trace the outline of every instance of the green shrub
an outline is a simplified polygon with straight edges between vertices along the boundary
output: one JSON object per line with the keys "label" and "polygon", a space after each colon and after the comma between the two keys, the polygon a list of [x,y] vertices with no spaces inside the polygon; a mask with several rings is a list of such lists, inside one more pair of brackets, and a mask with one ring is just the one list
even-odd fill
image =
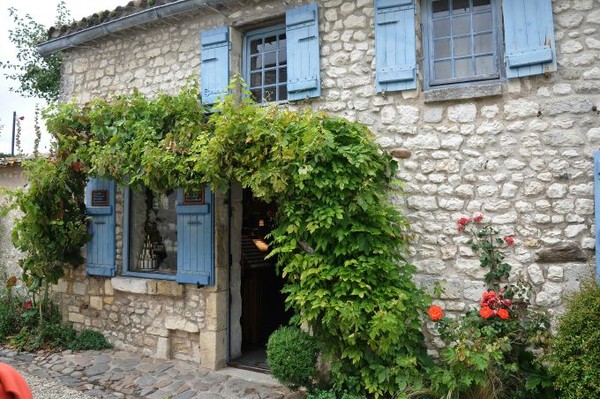
{"label": "green shrub", "polygon": [[309,394],[305,399],[360,399],[360,397],[351,395],[345,392],[340,394],[337,393],[333,390],[324,390]]}
{"label": "green shrub", "polygon": [[561,394],[561,398],[570,399],[600,398],[600,286],[595,282],[588,282],[583,284],[581,290],[566,300],[567,310],[561,318],[558,327],[558,331],[551,344],[550,356],[552,373],[555,377],[555,386]]}
{"label": "green shrub", "polygon": [[312,387],[314,379],[317,373],[316,363],[319,350],[316,340],[305,332],[296,327],[286,326],[288,327],[282,327],[273,332],[269,338],[267,346],[267,361],[273,375],[283,384],[291,388],[296,388],[302,386],[309,388]]}
{"label": "green shrub", "polygon": [[96,350],[109,349],[113,347],[100,332],[88,329],[84,329],[79,333],[75,339],[71,341],[68,347],[73,350]]}
{"label": "green shrub", "polygon": [[18,301],[17,301],[11,296],[2,293],[0,296],[0,342],[4,341],[9,336],[14,334],[19,331],[21,324],[19,317]]}

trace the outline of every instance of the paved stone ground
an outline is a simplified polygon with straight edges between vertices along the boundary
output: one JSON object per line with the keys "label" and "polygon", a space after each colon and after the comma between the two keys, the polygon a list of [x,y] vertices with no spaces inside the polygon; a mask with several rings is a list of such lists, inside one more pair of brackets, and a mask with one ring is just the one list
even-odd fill
{"label": "paved stone ground", "polygon": [[[284,399],[293,397],[289,390],[279,385],[248,380],[228,375],[224,372],[214,372],[200,368],[197,364],[176,360],[158,360],[123,351],[114,350],[73,352],[67,351],[57,353],[33,354],[13,351],[5,348],[0,348],[0,361],[10,364],[23,373],[50,380],[85,393],[93,398],[114,399],[121,398],[130,399],[137,398],[160,399],[220,399],[235,398]],[[269,381],[268,376],[240,373],[240,375],[255,376],[258,380]]]}

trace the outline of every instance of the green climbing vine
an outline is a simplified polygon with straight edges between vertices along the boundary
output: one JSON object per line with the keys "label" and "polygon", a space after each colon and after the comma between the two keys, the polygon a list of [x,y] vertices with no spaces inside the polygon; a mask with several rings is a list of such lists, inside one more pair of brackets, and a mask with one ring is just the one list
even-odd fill
{"label": "green climbing vine", "polygon": [[[252,189],[254,195],[265,200],[276,200],[278,207],[277,228],[271,233],[280,271],[286,278],[287,305],[295,311],[297,323],[306,323],[323,343],[325,356],[332,361],[332,379],[336,389],[364,397],[406,397],[422,389],[428,360],[423,344],[419,311],[425,306],[426,297],[411,280],[414,269],[405,259],[408,229],[407,222],[388,200],[397,164],[374,143],[373,136],[364,125],[310,111],[295,112],[271,106],[257,106],[249,100],[237,101],[231,96],[225,99],[209,117],[197,99],[197,87],[191,86],[174,96],[161,95],[149,100],[138,92],[108,100],[95,100],[85,105],[60,104],[47,113],[48,128],[57,139],[57,162],[53,172],[72,181],[66,184],[76,196],[81,195],[86,175],[109,177],[120,183],[160,190],[197,187],[200,183],[209,183],[216,189],[226,189],[232,180]],[[56,179],[46,187],[24,193],[21,201],[39,201],[33,196],[52,192],[64,180]],[[17,227],[17,236],[23,237],[23,231],[40,228],[40,222],[29,217],[25,208],[26,216]],[[74,225],[83,228],[83,209],[78,202],[68,202],[69,211],[81,215]],[[69,254],[80,248],[83,241],[73,239],[65,249]],[[44,229],[40,234],[46,239],[59,233]]]}

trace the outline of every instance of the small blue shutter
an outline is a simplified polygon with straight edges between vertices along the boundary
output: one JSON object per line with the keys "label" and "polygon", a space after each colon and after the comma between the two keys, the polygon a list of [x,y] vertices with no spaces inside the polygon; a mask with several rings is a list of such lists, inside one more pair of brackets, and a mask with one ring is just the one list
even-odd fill
{"label": "small blue shutter", "polygon": [[596,151],[594,154],[594,191],[595,213],[595,238],[596,242],[595,247],[596,273],[596,278],[600,283],[600,151]]}
{"label": "small blue shutter", "polygon": [[229,78],[229,30],[227,26],[217,28],[201,32],[201,94],[203,103],[209,105],[216,103],[218,99],[226,96],[228,92]]}
{"label": "small blue shutter", "polygon": [[506,73],[508,78],[514,78],[533,75],[537,75],[556,70],[556,55],[551,0],[503,0],[503,12],[505,39],[505,51]]}
{"label": "small blue shutter", "polygon": [[321,89],[320,80],[320,64],[319,41],[318,12],[317,3],[287,10],[286,15],[287,64],[287,73],[288,77],[287,84],[288,97],[290,101],[320,96]]}
{"label": "small blue shutter", "polygon": [[115,228],[115,181],[93,178],[89,180],[86,189],[86,213],[90,216],[89,231],[92,237],[87,245],[86,252],[86,270],[89,275],[104,276],[114,276],[116,269]]}
{"label": "small blue shutter", "polygon": [[416,50],[415,27],[415,8],[413,0],[375,0],[375,38],[376,56],[376,88],[378,92],[402,91],[416,88]]}
{"label": "small blue shutter", "polygon": [[204,204],[198,205],[192,205],[184,204],[184,193],[179,189],[177,205],[177,267],[176,282],[203,285],[214,285],[214,241],[212,209],[213,197],[209,187],[204,187]]}

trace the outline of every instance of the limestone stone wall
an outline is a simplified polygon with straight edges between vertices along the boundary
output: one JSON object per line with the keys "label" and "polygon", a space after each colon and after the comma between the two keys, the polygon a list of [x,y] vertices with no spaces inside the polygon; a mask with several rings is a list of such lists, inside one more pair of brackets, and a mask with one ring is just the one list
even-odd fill
{"label": "limestone stone wall", "polygon": [[[12,244],[11,237],[11,232],[14,226],[15,221],[18,215],[18,211],[12,211],[7,215],[0,219],[0,284],[3,284],[3,276],[20,276],[22,272],[18,264],[21,254]],[[0,187],[11,190],[25,187],[26,183],[21,164],[19,162],[0,166]],[[5,195],[0,192],[0,204],[4,204],[6,200]]]}
{"label": "limestone stone wall", "polygon": [[[289,107],[311,107],[367,124],[386,150],[401,147],[410,152],[410,157],[400,160],[399,177],[406,181],[405,194],[392,196],[409,220],[415,235],[410,258],[418,267],[417,281],[429,287],[439,280],[446,289],[441,303],[447,310],[459,312],[479,300],[483,286],[478,260],[466,245],[466,237],[457,232],[456,219],[480,213],[497,225],[502,234],[515,234],[516,244],[508,259],[516,272],[529,279],[535,290],[535,302],[553,312],[561,311],[561,294],[579,287],[579,279],[592,271],[594,244],[593,153],[600,145],[600,0],[553,0],[558,71],[546,75],[426,92],[421,81],[417,90],[396,93],[376,94],[375,87],[373,0],[319,0],[322,97]],[[226,24],[233,26],[232,64],[239,65],[240,33],[269,19],[284,16],[285,9],[308,1],[253,1],[234,9],[208,10],[130,30],[77,49],[66,51],[62,87],[62,98],[85,102],[92,98],[130,92],[134,87],[150,96],[160,91],[175,93],[189,79],[198,79],[200,71],[199,34],[202,30]],[[126,294],[119,305],[106,304],[99,314],[116,329],[123,311],[131,323],[141,309],[149,322],[154,311],[161,320],[186,300],[162,299],[171,305],[153,301],[152,295]],[[417,32],[417,59],[421,59],[421,34]],[[127,340],[128,345],[141,345],[140,338]],[[160,310],[142,307],[141,303],[156,305]],[[185,288],[185,298],[196,296]],[[423,67],[419,62],[420,81]],[[100,283],[87,279],[89,285]]]}

